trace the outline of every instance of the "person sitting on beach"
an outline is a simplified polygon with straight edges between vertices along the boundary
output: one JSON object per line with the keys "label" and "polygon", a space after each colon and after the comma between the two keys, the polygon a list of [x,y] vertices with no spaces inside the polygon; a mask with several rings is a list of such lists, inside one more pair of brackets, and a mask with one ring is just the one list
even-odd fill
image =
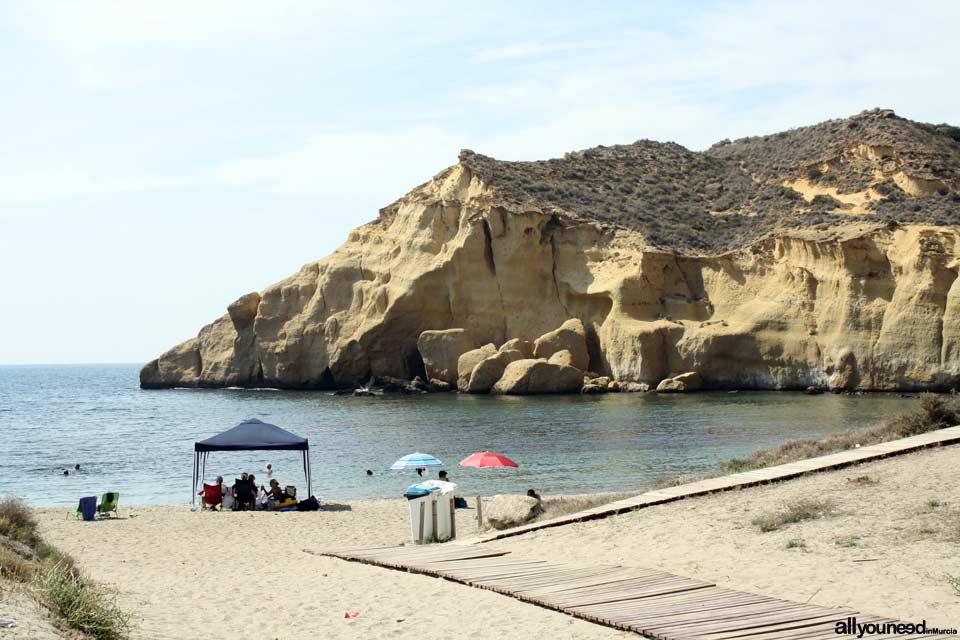
{"label": "person sitting on beach", "polygon": [[446,470],[443,470],[439,471],[438,476],[439,480],[446,482],[450,482],[448,474]]}
{"label": "person sitting on beach", "polygon": [[257,490],[256,484],[253,482],[254,477],[244,472],[239,480],[236,481],[233,487],[237,504],[241,510],[254,509],[256,504]]}
{"label": "person sitting on beach", "polygon": [[[223,480],[223,476],[217,476],[215,482],[210,485],[204,484],[204,489],[197,493],[198,495],[203,496],[203,508],[216,511],[218,506],[222,503],[224,493]],[[210,496],[207,495],[206,487],[209,486],[216,487],[218,490],[212,492]]]}
{"label": "person sitting on beach", "polygon": [[270,497],[280,503],[290,497],[281,488],[278,479],[270,479],[270,487],[268,490],[265,486],[261,485],[261,489]]}

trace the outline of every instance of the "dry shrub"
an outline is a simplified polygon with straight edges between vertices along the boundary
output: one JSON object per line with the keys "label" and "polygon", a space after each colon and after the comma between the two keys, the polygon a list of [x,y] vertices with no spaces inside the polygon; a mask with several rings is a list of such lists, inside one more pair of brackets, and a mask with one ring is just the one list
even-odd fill
{"label": "dry shrub", "polygon": [[118,640],[125,637],[130,625],[129,616],[116,605],[115,598],[108,596],[93,586],[81,575],[77,572],[72,562],[67,562],[47,560],[42,562],[34,578],[34,584],[45,604],[55,612],[71,627],[97,640]]}
{"label": "dry shrub", "polygon": [[0,578],[8,578],[20,582],[24,582],[28,580],[32,574],[33,568],[30,561],[18,554],[13,552],[6,548],[0,547]]}
{"label": "dry shrub", "polygon": [[779,511],[763,513],[751,522],[758,527],[761,532],[768,532],[777,530],[788,524],[809,520],[817,519],[829,514],[832,507],[830,501],[806,498],[792,502]]}
{"label": "dry shrub", "polygon": [[25,544],[34,546],[39,540],[36,530],[37,525],[30,509],[21,499],[8,497],[0,500],[0,534]]}
{"label": "dry shrub", "polygon": [[745,458],[735,458],[721,465],[724,471],[733,473],[793,462],[800,460],[821,456],[862,446],[898,439],[960,424],[960,401],[957,397],[925,393],[920,395],[919,406],[912,410],[898,415],[883,424],[864,429],[850,430],[816,439],[795,439],[771,449],[760,450]]}

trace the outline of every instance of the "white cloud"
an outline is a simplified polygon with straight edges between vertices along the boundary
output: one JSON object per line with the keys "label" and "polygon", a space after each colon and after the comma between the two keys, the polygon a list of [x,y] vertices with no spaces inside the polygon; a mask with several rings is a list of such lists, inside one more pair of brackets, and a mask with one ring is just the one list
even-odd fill
{"label": "white cloud", "polygon": [[553,42],[549,43],[533,42],[516,43],[477,51],[473,57],[473,61],[480,62],[507,61],[573,51],[579,51],[604,47],[605,43],[598,41],[582,41],[580,42]]}

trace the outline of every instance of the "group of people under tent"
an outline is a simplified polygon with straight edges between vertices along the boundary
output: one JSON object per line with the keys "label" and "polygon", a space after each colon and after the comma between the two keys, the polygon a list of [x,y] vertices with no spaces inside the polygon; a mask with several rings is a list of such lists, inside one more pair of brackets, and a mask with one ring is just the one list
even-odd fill
{"label": "group of people under tent", "polygon": [[[218,476],[213,484],[204,483],[203,490],[197,493],[202,497],[203,508],[213,510],[221,509],[228,510],[280,510],[297,508],[296,487],[292,485],[282,487],[277,479],[271,478],[268,486],[262,484],[258,486],[255,474],[245,472],[230,486],[225,486],[222,476]],[[264,471],[269,477],[273,472],[272,465],[268,464]]]}

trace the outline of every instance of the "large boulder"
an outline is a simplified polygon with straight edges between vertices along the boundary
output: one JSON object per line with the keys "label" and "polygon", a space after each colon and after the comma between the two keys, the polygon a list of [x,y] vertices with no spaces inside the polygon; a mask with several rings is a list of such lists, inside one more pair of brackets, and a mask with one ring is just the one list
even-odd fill
{"label": "large boulder", "polygon": [[702,379],[698,372],[689,372],[670,378],[666,378],[659,383],[656,390],[660,393],[672,393],[699,390],[702,386]]}
{"label": "large boulder", "polygon": [[467,385],[465,389],[468,393],[478,394],[489,393],[493,386],[501,377],[507,365],[523,358],[523,354],[517,350],[505,350],[501,349],[492,356],[486,358],[476,365],[472,371]]}
{"label": "large boulder", "polygon": [[475,342],[465,330],[460,328],[443,330],[429,330],[421,333],[417,342],[417,347],[424,364],[427,379],[439,379],[452,385],[457,383],[459,357],[476,346]]}
{"label": "large boulder", "polygon": [[567,366],[573,366],[573,356],[571,352],[567,350],[561,350],[556,352],[547,359],[549,363]]}
{"label": "large boulder", "polygon": [[523,358],[533,358],[533,345],[530,341],[517,338],[506,341],[500,348],[500,351],[513,350],[521,351]]}
{"label": "large boulder", "polygon": [[470,350],[464,353],[458,358],[457,365],[457,371],[458,373],[456,383],[459,390],[464,391],[468,388],[473,369],[481,362],[487,358],[496,354],[498,350],[493,343],[489,343],[478,348]]}
{"label": "large boulder", "polygon": [[578,319],[570,319],[562,324],[559,328],[543,335],[534,342],[534,358],[549,358],[558,351],[565,350],[569,351],[573,357],[572,366],[582,371],[588,370],[590,360],[586,340],[586,333],[583,323]]}
{"label": "large boulder", "polygon": [[509,363],[500,379],[493,387],[490,393],[509,395],[525,395],[579,392],[583,384],[582,372],[575,367],[556,364],[551,363],[543,359],[522,359]]}
{"label": "large boulder", "polygon": [[514,527],[530,522],[543,511],[540,504],[535,498],[518,495],[496,495],[482,502],[485,518],[489,526],[499,530]]}

